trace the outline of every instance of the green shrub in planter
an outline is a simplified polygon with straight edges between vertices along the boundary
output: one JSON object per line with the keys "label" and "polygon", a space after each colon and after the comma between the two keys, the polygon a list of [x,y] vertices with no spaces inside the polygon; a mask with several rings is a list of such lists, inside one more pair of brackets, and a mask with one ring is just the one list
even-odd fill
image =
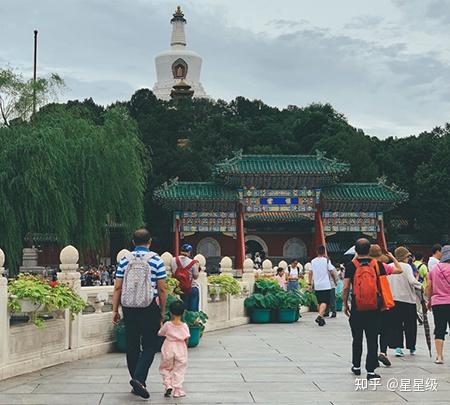
{"label": "green shrub in planter", "polygon": [[190,336],[189,340],[188,341],[188,347],[191,348],[198,346],[198,345],[200,341],[202,331],[200,326],[189,326]]}
{"label": "green shrub in planter", "polygon": [[244,301],[244,306],[249,314],[252,322],[257,323],[265,323],[270,322],[270,317],[271,309],[276,308],[276,298],[274,294],[270,294],[264,295],[260,293],[255,293],[248,297]]}
{"label": "green shrub in planter", "polygon": [[283,323],[292,323],[297,321],[298,319],[297,314],[298,316],[298,309],[284,308],[280,308],[278,311],[278,322]]}
{"label": "green shrub in planter", "polygon": [[342,293],[337,293],[336,296],[336,311],[342,311],[343,306]]}
{"label": "green shrub in planter", "polygon": [[266,309],[256,308],[251,312],[251,321],[254,323],[269,323],[270,321],[270,309]]}
{"label": "green shrub in planter", "polygon": [[278,322],[286,323],[298,321],[299,308],[305,301],[304,295],[299,291],[291,291],[289,292],[283,291],[276,293],[277,306],[278,308]]}
{"label": "green shrub in planter", "polygon": [[[212,285],[220,286],[220,294],[229,294],[235,296],[240,294],[241,290],[239,282],[232,276],[228,274],[222,274],[218,275],[213,275],[208,277],[208,283]],[[210,294],[211,296],[211,291]]]}

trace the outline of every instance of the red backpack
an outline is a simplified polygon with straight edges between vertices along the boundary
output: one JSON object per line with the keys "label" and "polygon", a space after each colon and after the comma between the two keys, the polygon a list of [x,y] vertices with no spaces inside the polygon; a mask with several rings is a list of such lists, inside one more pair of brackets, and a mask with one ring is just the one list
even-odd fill
{"label": "red backpack", "polygon": [[367,264],[361,264],[356,258],[352,262],[355,267],[355,271],[353,281],[353,293],[357,311],[371,311],[380,309],[380,293],[378,283],[379,270],[377,261],[374,259]]}
{"label": "red backpack", "polygon": [[180,285],[180,289],[182,290],[183,294],[190,294],[192,289],[192,278],[190,272],[191,268],[198,262],[195,260],[193,260],[184,268],[178,256],[174,259],[176,260],[177,268],[173,276],[178,280]]}

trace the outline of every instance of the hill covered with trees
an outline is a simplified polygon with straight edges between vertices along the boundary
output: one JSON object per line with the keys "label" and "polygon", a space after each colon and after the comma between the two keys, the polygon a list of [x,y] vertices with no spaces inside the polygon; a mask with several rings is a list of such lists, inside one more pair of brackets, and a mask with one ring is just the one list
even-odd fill
{"label": "hill covered with trees", "polygon": [[[20,245],[26,232],[55,232],[62,241],[70,241],[91,250],[101,245],[101,236],[95,233],[109,217],[130,227],[139,225],[143,218],[153,233],[157,250],[170,248],[171,215],[152,201],[153,190],[172,178],[188,181],[205,181],[210,179],[213,165],[240,150],[248,154],[314,154],[318,151],[326,152],[326,156],[351,163],[351,170],[344,181],[371,182],[381,179],[409,193],[409,201],[390,213],[387,217],[405,219],[403,232],[418,235],[423,242],[446,241],[450,232],[450,125],[412,136],[379,140],[350,125],[345,116],[328,104],[314,104],[304,107],[290,106],[284,109],[271,107],[258,100],[253,101],[240,97],[229,102],[200,99],[165,102],[157,99],[149,89],[140,89],[126,102],[118,102],[108,107],[97,105],[90,99],[43,106],[33,117],[16,116],[0,129],[1,148],[0,197],[1,223],[4,230],[0,243],[18,260],[20,256]],[[396,230],[391,227],[389,237],[394,238]]]}

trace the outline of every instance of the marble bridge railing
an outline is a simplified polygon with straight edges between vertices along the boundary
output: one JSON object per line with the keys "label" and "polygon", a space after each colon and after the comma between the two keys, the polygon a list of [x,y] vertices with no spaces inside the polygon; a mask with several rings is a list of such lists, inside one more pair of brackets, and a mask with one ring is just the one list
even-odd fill
{"label": "marble bridge railing", "polygon": [[[79,257],[77,249],[72,246],[67,246],[60,253],[60,271],[57,280],[68,284],[84,298],[87,303],[86,309],[80,315],[72,316],[68,310],[55,313],[44,322],[44,327],[39,328],[30,322],[11,323],[11,314],[8,308],[8,293],[7,278],[3,277],[5,256],[0,248],[0,380],[35,371],[57,364],[98,355],[113,350],[114,335],[111,320],[111,307],[113,286],[95,287],[81,287],[78,261]],[[238,280],[242,291],[238,296],[222,295],[212,298],[205,267],[206,260],[202,255],[196,256],[202,270],[198,280],[200,288],[200,309],[208,314],[207,332],[248,323],[244,308],[243,301],[253,290],[255,278],[253,264],[249,258],[245,261],[241,279]],[[221,261],[221,273],[235,274],[230,257],[224,257]],[[171,273],[172,255],[166,252],[162,256],[169,274]],[[263,271],[268,274],[272,271],[272,265],[266,262],[263,265]],[[117,255],[123,258],[124,250]]]}

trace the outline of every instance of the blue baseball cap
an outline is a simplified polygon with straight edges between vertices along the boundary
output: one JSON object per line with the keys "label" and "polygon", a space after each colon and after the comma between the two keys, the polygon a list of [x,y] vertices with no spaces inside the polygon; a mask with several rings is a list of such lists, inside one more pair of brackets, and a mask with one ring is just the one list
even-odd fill
{"label": "blue baseball cap", "polygon": [[181,251],[184,252],[192,253],[193,249],[193,247],[189,244],[183,244],[181,247]]}

